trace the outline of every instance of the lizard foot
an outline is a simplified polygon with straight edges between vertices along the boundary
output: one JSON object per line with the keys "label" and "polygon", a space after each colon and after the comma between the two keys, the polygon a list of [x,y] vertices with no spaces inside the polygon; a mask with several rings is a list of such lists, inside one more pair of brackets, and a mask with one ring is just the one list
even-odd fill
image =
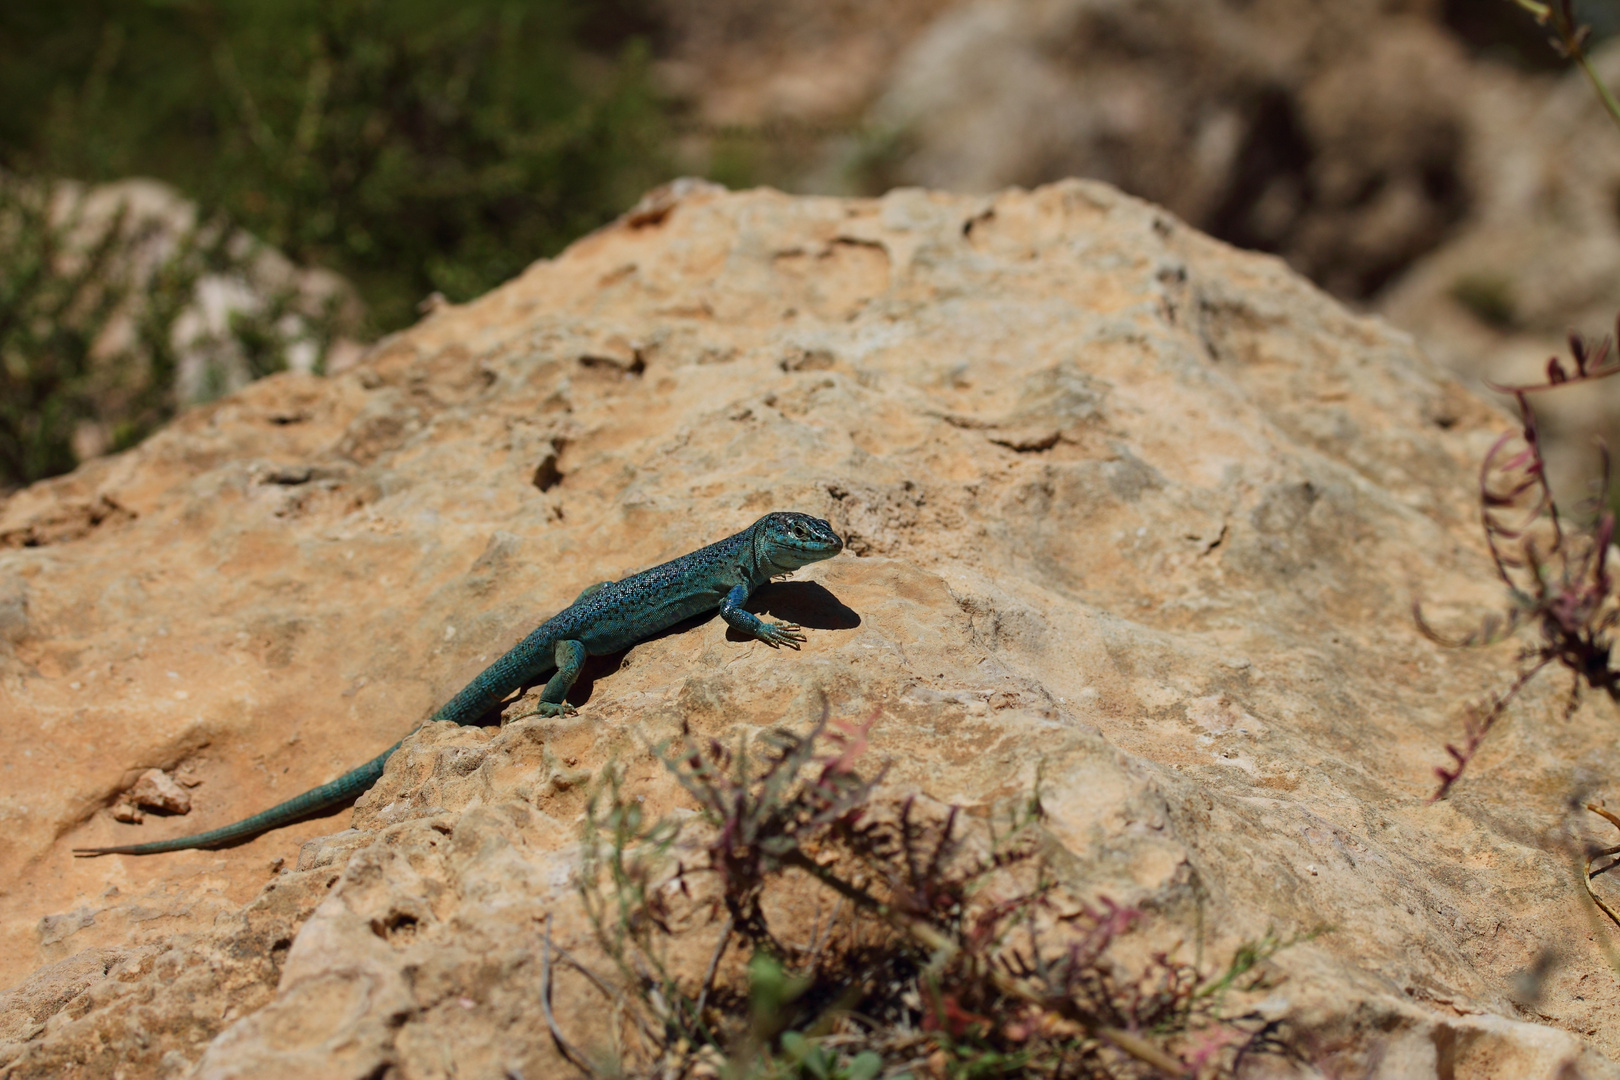
{"label": "lizard foot", "polygon": [[802,632],[802,627],[794,624],[779,624],[766,622],[758,633],[759,639],[774,648],[784,646],[797,650],[807,639]]}
{"label": "lizard foot", "polygon": [[578,710],[572,705],[565,701],[556,703],[541,701],[536,704],[536,710],[534,714],[546,717],[555,717],[576,714]]}

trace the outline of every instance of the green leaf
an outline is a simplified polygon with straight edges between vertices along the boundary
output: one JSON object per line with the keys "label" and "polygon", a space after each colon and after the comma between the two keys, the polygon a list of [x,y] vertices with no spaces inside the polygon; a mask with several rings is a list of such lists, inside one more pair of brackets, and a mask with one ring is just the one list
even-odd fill
{"label": "green leaf", "polygon": [[873,1051],[863,1051],[850,1061],[844,1072],[844,1080],[875,1080],[882,1068],[882,1057]]}
{"label": "green leaf", "polygon": [[781,1037],[783,1051],[790,1056],[795,1063],[804,1058],[811,1051],[811,1043],[801,1032],[787,1031]]}

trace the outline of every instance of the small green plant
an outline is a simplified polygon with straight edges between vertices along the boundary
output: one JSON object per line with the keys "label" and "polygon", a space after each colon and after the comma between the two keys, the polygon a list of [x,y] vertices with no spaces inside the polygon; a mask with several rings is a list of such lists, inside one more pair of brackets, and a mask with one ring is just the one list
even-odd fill
{"label": "small green plant", "polygon": [[1497,329],[1509,329],[1518,323],[1517,306],[1514,302],[1511,283],[1505,275],[1484,273],[1469,273],[1459,277],[1452,285],[1449,295],[1483,323]]}
{"label": "small green plant", "polygon": [[[918,800],[877,798],[883,770],[867,777],[858,769],[870,725],[830,724],[825,712],[804,736],[773,730],[730,746],[688,738],[656,754],[697,805],[697,816],[649,818],[610,769],[587,812],[581,892],[600,949],[616,968],[617,980],[604,979],[545,940],[547,1018],[560,1051],[589,1075],[868,1080],[879,1075],[1144,1077],[1225,1075],[1248,1055],[1282,1049],[1278,1024],[1230,1005],[1231,995],[1263,987],[1267,959],[1295,940],[1272,936],[1239,950],[1223,971],[1208,975],[1166,950],[1129,964],[1112,948],[1144,921],[1144,913],[1101,897],[1080,898],[1057,879],[1051,857],[1059,846],[1044,830],[1038,794],[988,822]],[[608,996],[624,1019],[613,1049],[591,1056],[565,1037],[548,1009],[553,952]],[[807,939],[796,940],[782,908],[813,894],[831,906],[830,916],[816,916]],[[721,929],[700,972],[683,968],[675,955],[718,921]],[[747,953],[745,965],[722,963],[734,941]]]}

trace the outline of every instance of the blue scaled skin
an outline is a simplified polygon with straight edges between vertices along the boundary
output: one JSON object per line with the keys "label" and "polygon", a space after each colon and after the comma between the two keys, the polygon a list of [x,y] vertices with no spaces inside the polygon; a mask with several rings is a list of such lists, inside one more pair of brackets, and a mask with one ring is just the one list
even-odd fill
{"label": "blue scaled skin", "polygon": [[[806,639],[798,626],[764,621],[743,607],[752,592],[777,577],[840,553],[844,543],[826,521],[795,512],[772,512],[733,536],[623,580],[590,585],[569,607],[548,620],[482,672],[429,719],[464,724],[477,723],[512,692],[554,671],[540,696],[539,715],[556,716],[577,711],[565,699],[588,657],[616,653],[687,618],[717,609],[729,627],[774,647],[798,648]],[[330,782],[244,820],[208,832],[162,841],[73,851],[80,856],[115,854],[141,855],[229,845],[350,803],[380,778],[387,760],[402,743],[397,743],[371,761]]]}

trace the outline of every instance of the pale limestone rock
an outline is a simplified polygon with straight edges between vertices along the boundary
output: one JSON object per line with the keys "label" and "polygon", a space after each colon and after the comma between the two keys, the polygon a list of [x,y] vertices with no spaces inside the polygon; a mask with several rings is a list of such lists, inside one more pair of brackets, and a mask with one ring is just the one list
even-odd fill
{"label": "pale limestone rock", "polygon": [[[1572,329],[1595,338],[1612,333],[1620,304],[1620,136],[1582,73],[1571,65],[1558,75],[1510,67],[1498,47],[1467,41],[1467,24],[1516,18],[1500,1],[1441,3],[1436,0],[1265,0],[1237,5],[1184,0],[929,0],[849,6],[810,0],[684,0],[664,5],[672,27],[667,85],[704,119],[682,141],[697,162],[706,162],[729,124],[755,125],[748,145],[764,175],[794,190],[859,194],[909,183],[968,192],[1041,184],[1071,175],[1107,180],[1238,246],[1276,252],[1329,291],[1378,310],[1482,395],[1485,384],[1535,381]],[[1538,400],[1555,487],[1573,503],[1597,469],[1592,437],[1620,445],[1620,379]],[[1519,50],[1556,64],[1558,55],[1528,15],[1518,14]],[[1592,50],[1600,80],[1620,86],[1620,47],[1610,39]],[[1595,7],[1579,13],[1606,28]],[[790,92],[820,81],[819,93]]]}
{"label": "pale limestone rock", "polygon": [[[1533,686],[1447,803],[1426,802],[1461,703],[1498,684],[1513,652],[1447,653],[1415,633],[1409,605],[1420,597],[1456,619],[1496,599],[1477,531],[1473,481],[1479,456],[1507,423],[1379,321],[1352,315],[1273,259],[1237,252],[1104,185],[1071,182],[983,198],[899,190],[880,200],[805,199],[688,185],[474,303],[440,309],[336,379],[278,376],[183,417],[138,449],[19,493],[0,508],[0,557],[0,789],[3,973],[0,1067],[7,1077],[61,1075],[72,1061],[127,1075],[276,1076],[556,1075],[560,1069],[537,1005],[541,928],[579,949],[585,934],[573,898],[585,779],[617,760],[654,813],[687,805],[646,749],[683,727],[724,738],[773,724],[806,725],[826,698],[837,717],[878,716],[873,753],[894,760],[887,787],[983,811],[1028,793],[1038,766],[1074,887],[1152,909],[1165,946],[1207,927],[1212,957],[1268,930],[1338,929],[1281,955],[1278,1000],[1315,1068],[1330,1076],[1616,1076],[1615,984],[1569,862],[1588,825],[1565,812],[1571,792],[1601,797],[1620,773],[1612,709],[1590,703],[1567,724],[1556,679]],[[579,590],[722,537],[776,507],[827,516],[850,549],[761,594],[767,612],[811,628],[805,650],[787,655],[732,636],[714,619],[589,666],[574,695],[580,715],[482,729],[433,724],[411,738],[354,812],[289,828],[227,851],[71,862],[67,848],[172,835],[235,820],[372,757]],[[194,813],[132,829],[98,813],[136,762],[186,769]],[[576,1033],[600,1020],[599,998],[563,994],[558,1018]],[[1558,960],[1532,994],[1521,977],[1550,948]],[[265,881],[265,866],[299,850],[297,865]]]}
{"label": "pale limestone rock", "polygon": [[1232,5],[1189,0],[968,0],[940,13],[897,54],[863,119],[863,137],[846,140],[845,173],[858,183],[916,184],[961,191],[989,191],[1077,175],[1105,180],[1170,208],[1190,222],[1236,244],[1283,254],[1294,267],[1343,298],[1368,298],[1468,213],[1468,193],[1457,174],[1474,66],[1431,0],[1350,0],[1330,5],[1284,0]]}
{"label": "pale limestone rock", "polygon": [[125,796],[125,801],[137,807],[166,814],[187,814],[191,810],[190,794],[166,773],[158,769],[147,769]]}

